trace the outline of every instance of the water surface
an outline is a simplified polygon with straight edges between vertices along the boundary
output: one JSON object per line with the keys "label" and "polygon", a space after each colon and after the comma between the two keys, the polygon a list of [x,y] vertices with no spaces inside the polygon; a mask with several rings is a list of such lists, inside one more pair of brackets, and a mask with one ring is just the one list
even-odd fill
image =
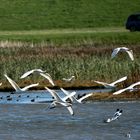
{"label": "water surface", "polygon": [[[78,140],[125,140],[129,139],[134,140],[140,140],[140,102],[88,102],[84,104],[74,104],[73,107],[75,114],[74,116],[71,116],[66,108],[62,107],[57,108],[53,109],[47,109],[48,103],[43,103],[39,104],[33,103],[23,103],[18,104],[11,101],[8,103],[7,101],[0,104],[0,139],[9,140],[68,140],[73,140],[71,139]],[[123,113],[119,120],[114,121],[110,123],[105,123],[102,121],[113,115],[117,108],[123,109]],[[124,136],[130,131],[131,133],[131,139]],[[12,95],[15,96],[17,95]]]}

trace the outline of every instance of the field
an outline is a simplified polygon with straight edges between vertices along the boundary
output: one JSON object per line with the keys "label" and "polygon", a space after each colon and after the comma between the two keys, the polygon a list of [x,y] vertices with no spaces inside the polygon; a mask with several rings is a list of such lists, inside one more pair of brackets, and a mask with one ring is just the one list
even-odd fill
{"label": "field", "polygon": [[41,1],[35,0],[11,0],[0,0],[1,5],[0,6],[0,30],[35,30],[58,29],[71,28],[75,29],[101,27],[120,27],[124,26],[127,18],[130,14],[138,12],[140,8],[140,2],[139,0],[135,0],[135,2],[126,0],[121,1],[121,0],[115,1],[117,0],[103,0],[105,1],[99,0],[100,1],[94,0],[73,0],[69,1],[65,0],[39,0]]}

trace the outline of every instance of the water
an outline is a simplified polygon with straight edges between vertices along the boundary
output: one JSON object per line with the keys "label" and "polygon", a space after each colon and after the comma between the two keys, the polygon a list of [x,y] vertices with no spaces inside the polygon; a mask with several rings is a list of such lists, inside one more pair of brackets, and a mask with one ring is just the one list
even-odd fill
{"label": "water", "polygon": [[[62,107],[57,108],[53,109],[46,109],[49,103],[36,104],[28,103],[29,104],[23,103],[18,103],[13,101],[9,102],[5,100],[5,104],[4,101],[0,105],[0,139],[9,140],[50,140],[72,140],[70,139],[79,140],[129,140],[127,139],[136,140],[140,140],[140,102],[88,102],[84,104],[74,104],[73,107],[75,114],[74,116],[71,116],[66,108]],[[113,115],[117,108],[123,109],[123,113],[119,120],[114,121],[110,123],[105,123],[102,121]],[[131,133],[131,139],[124,136],[130,131]],[[9,94],[8,92],[4,94]],[[43,95],[43,93],[39,93]]]}

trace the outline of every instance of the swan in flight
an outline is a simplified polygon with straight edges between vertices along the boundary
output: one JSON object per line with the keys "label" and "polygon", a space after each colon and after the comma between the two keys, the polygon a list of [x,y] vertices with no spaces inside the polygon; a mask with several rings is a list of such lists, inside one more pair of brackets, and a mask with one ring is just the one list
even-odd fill
{"label": "swan in flight", "polygon": [[7,79],[11,85],[12,85],[16,92],[22,92],[27,90],[32,87],[38,86],[39,84],[40,83],[34,84],[32,84],[27,86],[23,88],[21,88],[17,85],[18,84],[11,79],[11,78],[6,75],[8,74],[4,74],[4,75]]}
{"label": "swan in flight", "polygon": [[[70,102],[74,102],[74,101],[78,103],[83,103],[83,100],[87,98],[92,95],[94,94],[90,93],[88,94],[87,94],[78,99],[77,100],[75,96],[71,96],[69,99],[72,101]],[[71,93],[62,88],[60,88],[63,92],[64,94],[68,96],[68,95]]]}
{"label": "swan in flight", "polygon": [[115,83],[116,84],[123,81],[127,79],[127,76],[121,78],[120,79],[109,84],[104,82],[94,81],[95,82],[99,84],[101,84],[105,86],[107,88],[115,88],[116,87]]}
{"label": "swan in flight", "polygon": [[131,91],[135,90],[134,87],[135,86],[140,85],[140,81],[138,82],[137,82],[133,84],[126,88],[122,89],[119,90],[113,93],[113,95],[117,95],[122,93],[126,91]]}
{"label": "swan in flight", "polygon": [[53,81],[51,76],[50,75],[50,74],[44,72],[47,72],[40,69],[34,69],[29,71],[28,71],[21,76],[20,78],[22,79],[32,74],[33,73],[37,73],[41,75],[41,76],[45,78],[54,86],[55,85]]}
{"label": "swan in flight", "polygon": [[75,76],[71,76],[70,78],[62,78],[62,80],[66,82],[70,82],[74,80],[75,78]]}
{"label": "swan in flight", "polygon": [[128,48],[124,47],[118,47],[120,48],[115,48],[112,53],[111,56],[111,58],[113,58],[117,55],[119,51],[123,51],[121,52],[125,51],[129,56],[132,61],[134,60],[133,51]]}
{"label": "swan in flight", "polygon": [[50,92],[51,94],[54,98],[54,101],[51,103],[50,108],[53,108],[57,106],[57,105],[61,105],[66,107],[72,116],[73,115],[74,115],[73,109],[72,108],[72,104],[67,102],[66,100],[70,97],[75,95],[76,93],[77,92],[73,92],[67,96],[66,96],[63,98],[60,97],[55,91],[50,89],[46,87],[44,87],[48,90],[49,94]]}
{"label": "swan in flight", "polygon": [[108,123],[117,119],[122,115],[123,110],[117,109],[112,118],[108,118],[105,122],[107,122]]}

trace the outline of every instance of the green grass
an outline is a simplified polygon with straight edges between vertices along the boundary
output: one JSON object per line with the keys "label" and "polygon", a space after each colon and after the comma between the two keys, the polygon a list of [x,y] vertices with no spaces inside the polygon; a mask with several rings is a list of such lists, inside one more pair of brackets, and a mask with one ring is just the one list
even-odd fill
{"label": "green grass", "polygon": [[76,30],[76,31],[68,29],[69,30],[54,30],[40,31],[42,30],[36,31],[20,31],[22,32],[16,31],[1,31],[0,34],[0,40],[4,41],[15,42],[21,42],[25,43],[27,42],[35,44],[45,44],[43,45],[49,44],[57,46],[62,45],[72,45],[76,46],[81,44],[94,44],[96,45],[111,44],[126,45],[131,44],[129,45],[135,44],[139,44],[140,42],[140,33],[138,32],[134,32],[132,33],[125,30],[121,28],[102,28],[100,29],[96,28],[94,29],[88,29]]}
{"label": "green grass", "polygon": [[81,28],[104,27],[124,26],[127,18],[130,14],[134,13],[139,11],[140,7],[140,2],[139,0],[135,0],[135,2],[126,0],[121,1],[121,0],[115,1],[117,0],[103,0],[105,1],[99,0],[73,0],[69,1],[65,0],[30,0],[11,0],[0,0],[0,19],[1,17],[0,24],[0,30],[34,30],[43,29],[66,28]]}

